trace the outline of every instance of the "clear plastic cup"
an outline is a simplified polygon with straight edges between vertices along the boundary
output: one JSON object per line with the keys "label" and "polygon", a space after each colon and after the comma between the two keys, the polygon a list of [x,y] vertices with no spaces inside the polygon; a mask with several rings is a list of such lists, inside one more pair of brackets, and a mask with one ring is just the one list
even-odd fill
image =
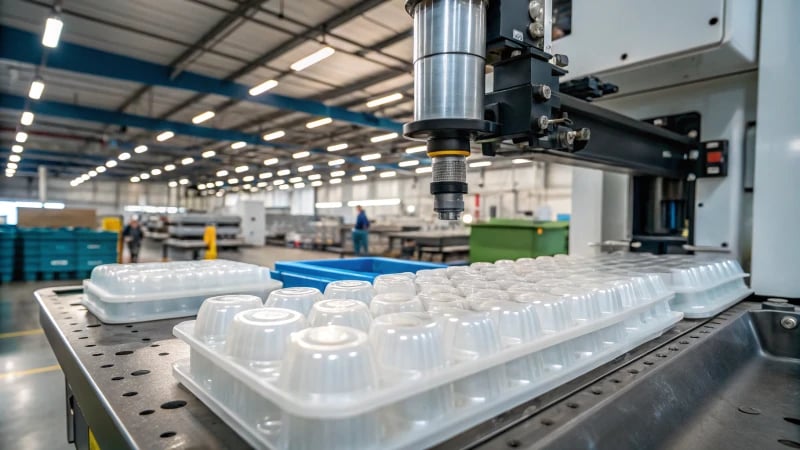
{"label": "clear plastic cup", "polygon": [[474,291],[466,297],[467,302],[470,308],[477,311],[482,310],[479,304],[486,302],[492,302],[502,300],[507,301],[511,299],[510,294],[502,290],[496,289],[483,289]]}
{"label": "clear plastic cup", "polygon": [[436,293],[432,294],[426,293],[421,293],[416,296],[422,303],[426,310],[430,309],[432,304],[438,304],[441,308],[445,305],[451,305],[448,307],[463,308],[468,307],[468,304],[464,298],[458,295],[447,293]]}
{"label": "clear plastic cup", "polygon": [[515,300],[517,296],[525,294],[534,293],[545,293],[549,292],[551,288],[547,287],[540,287],[533,283],[522,282],[513,284],[504,290],[511,296],[512,300]]}
{"label": "clear plastic cup", "polygon": [[225,352],[229,355],[238,363],[260,372],[267,373],[274,371],[278,363],[283,357],[289,336],[293,333],[306,328],[306,320],[301,313],[290,309],[266,307],[244,311],[235,315],[229,329],[225,345]]}
{"label": "clear plastic cup", "polygon": [[494,282],[476,279],[472,279],[468,280],[461,279],[453,283],[460,291],[463,296],[467,297],[477,291],[484,290],[501,290],[499,286]]}
{"label": "clear plastic cup", "polygon": [[[345,398],[378,388],[379,377],[367,334],[353,328],[332,325],[323,327],[308,328],[291,335],[277,385],[295,397],[308,398],[309,402],[326,400],[334,402],[339,398]],[[377,448],[380,437],[380,421],[378,415],[369,413],[359,416],[335,420],[309,418],[286,414],[282,418],[284,448],[311,449],[330,448],[333,442],[337,448]]]}
{"label": "clear plastic cup", "polygon": [[416,294],[416,287],[413,279],[401,274],[387,274],[377,276],[374,281],[374,289],[376,294],[397,293],[410,295],[412,296]]}
{"label": "clear plastic cup", "polygon": [[438,268],[436,269],[422,269],[417,271],[416,274],[417,279],[421,277],[426,277],[430,276],[437,277],[447,277],[447,268]]}
{"label": "clear plastic cup", "polygon": [[369,305],[374,295],[374,290],[370,282],[355,280],[341,280],[328,283],[324,293],[325,299],[352,299],[357,300]]}
{"label": "clear plastic cup", "polygon": [[[385,383],[411,382],[424,375],[445,367],[447,362],[442,324],[426,313],[396,313],[381,316],[375,319],[369,334],[370,340],[380,373]],[[404,429],[425,425],[444,416],[453,406],[453,398],[449,387],[444,386],[422,393],[388,408],[386,412],[389,429]]]}
{"label": "clear plastic cup", "polygon": [[[496,326],[501,338],[503,347],[510,347],[532,341],[542,333],[535,310],[530,304],[500,300],[482,302],[476,306],[476,310],[487,313]],[[544,373],[544,362],[541,354],[537,353],[521,357],[505,364],[506,376],[511,385],[525,385],[533,382]]]}
{"label": "clear plastic cup", "polygon": [[535,310],[541,324],[542,330],[545,334],[557,333],[574,325],[569,309],[566,302],[562,297],[548,293],[530,293],[518,295],[514,300],[521,303],[530,304]]}
{"label": "clear plastic cup", "polygon": [[211,346],[224,344],[228,328],[236,314],[242,311],[259,308],[263,308],[263,301],[258,297],[250,295],[225,295],[207,298],[202,304],[198,312],[194,328],[194,336]]}
{"label": "clear plastic cup", "polygon": [[[229,328],[235,315],[243,311],[263,308],[262,301],[259,297],[248,295],[225,295],[212,297],[205,300],[199,309],[194,328],[194,336],[212,348],[222,350],[224,347]],[[217,369],[210,360],[195,350],[190,350],[190,372],[193,378],[205,387],[209,391],[220,392],[226,385],[230,385],[230,378],[224,370]]]}
{"label": "clear plastic cup", "polygon": [[461,296],[461,291],[456,287],[449,284],[424,284],[420,285],[419,293],[431,294],[446,293]]}
{"label": "clear plastic cup", "polygon": [[424,307],[420,299],[415,296],[410,296],[403,293],[387,293],[385,294],[379,294],[374,297],[369,307],[373,318],[388,314],[403,312],[424,312]]}
{"label": "clear plastic cup", "polygon": [[366,304],[358,300],[342,299],[325,299],[314,304],[308,318],[310,326],[317,327],[328,325],[335,325],[346,326],[358,329],[368,333],[372,319],[369,308]]}
{"label": "clear plastic cup", "polygon": [[[300,312],[279,308],[261,308],[241,312],[236,315],[231,324],[225,346],[225,352],[237,363],[257,372],[261,376],[271,380],[276,378],[291,334],[306,328],[306,320]],[[247,423],[264,433],[275,434],[279,432],[281,421],[281,411],[279,407],[261,397],[244,384],[236,382],[219,387],[217,398],[229,407],[234,408]]]}
{"label": "clear plastic cup", "polygon": [[[445,343],[449,361],[453,366],[469,361],[473,361],[500,351],[502,347],[499,334],[494,323],[488,315],[484,313],[464,311],[460,313],[450,310],[436,315],[444,326]],[[453,388],[456,401],[456,407],[483,403],[501,393],[507,384],[505,367],[501,365],[490,368],[459,380],[453,383]]]}
{"label": "clear plastic cup", "polygon": [[270,294],[266,301],[265,306],[270,307],[291,309],[300,313],[306,316],[311,310],[313,304],[323,298],[322,294],[318,289],[309,287],[293,287],[289,288],[285,288],[274,291]]}
{"label": "clear plastic cup", "polygon": [[590,323],[601,318],[601,314],[598,302],[593,291],[589,289],[581,287],[555,287],[550,292],[555,295],[560,296],[565,299],[569,308],[571,316],[575,325],[580,325]]}

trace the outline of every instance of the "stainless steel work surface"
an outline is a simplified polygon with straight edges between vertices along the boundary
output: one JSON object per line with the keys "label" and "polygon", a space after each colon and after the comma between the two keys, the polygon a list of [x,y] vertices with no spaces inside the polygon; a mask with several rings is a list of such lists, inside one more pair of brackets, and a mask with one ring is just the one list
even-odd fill
{"label": "stainless steel work surface", "polygon": [[[708,321],[684,320],[664,335],[579,378],[442,443],[442,448],[533,448],[650,448],[656,435],[662,448],[697,447],[714,448],[728,432],[732,439],[724,439],[725,448],[745,448],[757,441],[761,448],[782,448],[779,439],[800,443],[800,393],[800,360],[791,357],[756,357],[764,352],[753,330],[765,328],[753,325],[750,311],[759,307],[758,303],[744,302]],[[247,444],[173,379],[171,363],[188,357],[188,347],[172,336],[172,327],[186,318],[124,325],[105,325],[80,305],[81,287],[37,290],[41,324],[83,413],[101,448],[245,448]],[[670,432],[668,440],[659,435],[658,413],[664,415],[663,422]],[[756,320],[772,320],[763,315]],[[734,436],[752,436],[749,440]]]}
{"label": "stainless steel work surface", "polygon": [[[40,322],[79,406],[94,434],[100,447],[106,449],[135,448],[149,449],[164,448],[246,448],[247,444],[191,394],[180,386],[172,376],[172,363],[188,357],[188,347],[172,336],[172,327],[186,318],[119,325],[102,324],[80,304],[81,287],[41,289],[34,294],[40,306]],[[60,397],[53,402],[64,402]]]}

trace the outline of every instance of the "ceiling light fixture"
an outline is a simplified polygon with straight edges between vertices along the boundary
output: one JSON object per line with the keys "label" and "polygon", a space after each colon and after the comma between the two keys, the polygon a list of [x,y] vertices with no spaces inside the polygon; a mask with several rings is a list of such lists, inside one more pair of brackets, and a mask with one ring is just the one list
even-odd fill
{"label": "ceiling light fixture", "polygon": [[374,154],[370,154],[362,155],[361,157],[362,161],[367,161],[380,159],[381,158],[381,154],[379,153],[372,153]]}
{"label": "ceiling light fixture", "polygon": [[231,144],[230,147],[235,150],[241,149],[247,146],[247,143],[244,141],[238,141]]}
{"label": "ceiling light fixture", "polygon": [[272,89],[278,85],[278,81],[270,79],[250,88],[248,92],[250,96],[256,96],[266,92]]}
{"label": "ceiling light fixture", "polygon": [[164,166],[164,171],[168,172],[172,171],[176,169],[176,166],[173,164],[168,164]]}
{"label": "ceiling light fixture", "polygon": [[290,68],[295,71],[301,71],[329,57],[335,53],[334,49],[326,46],[303,58],[290,65]]}
{"label": "ceiling light fixture", "polygon": [[57,16],[55,15],[50,17],[46,21],[45,28],[42,39],[42,45],[49,48],[57,48],[63,27],[63,21]]}
{"label": "ceiling light fixture", "polygon": [[324,118],[322,118],[317,120],[306,123],[305,127],[309,129],[311,129],[326,125],[332,123],[332,118],[328,117]]}
{"label": "ceiling light fixture", "polygon": [[266,141],[270,141],[278,139],[285,136],[286,135],[285,131],[281,130],[280,130],[272,132],[263,135],[263,139]]}
{"label": "ceiling light fixture", "polygon": [[419,165],[421,163],[417,160],[410,160],[406,161],[402,161],[398,163],[399,168],[400,167],[411,167]]}
{"label": "ceiling light fixture", "polygon": [[26,126],[31,126],[34,120],[34,115],[31,111],[26,111],[22,113],[20,120],[21,125]]}
{"label": "ceiling light fixture", "polygon": [[164,131],[156,136],[156,140],[159,142],[163,142],[168,140],[174,137],[175,136],[174,132],[170,131]]}
{"label": "ceiling light fixture", "polygon": [[422,146],[418,146],[410,147],[405,149],[405,153],[410,154],[419,153],[427,151],[427,145],[420,145]]}
{"label": "ceiling light fixture", "polygon": [[39,100],[41,97],[45,88],[45,83],[40,79],[35,79],[31,84],[28,95],[31,99],[35,100]]}
{"label": "ceiling light fixture", "polygon": [[367,107],[372,108],[379,106],[397,101],[403,98],[403,93],[395,93],[389,95],[372,100],[367,102],[366,105]]}
{"label": "ceiling light fixture", "polygon": [[339,143],[341,144],[336,144],[328,146],[327,149],[328,152],[334,152],[346,149],[348,148],[348,144],[346,143]]}
{"label": "ceiling light fixture", "polygon": [[148,147],[145,145],[140,145],[136,147],[135,146],[134,151],[135,153],[140,154],[148,151]]}
{"label": "ceiling light fixture", "polygon": [[372,143],[376,143],[381,142],[392,140],[398,137],[398,133],[394,132],[393,133],[389,133],[381,135],[371,137],[370,140]]}
{"label": "ceiling light fixture", "polygon": [[181,164],[184,165],[189,165],[193,163],[194,163],[194,159],[191,157],[186,157],[181,160]]}
{"label": "ceiling light fixture", "polygon": [[199,114],[193,117],[191,120],[193,124],[199,124],[211,119],[215,117],[215,113],[212,111],[206,111],[204,112]]}
{"label": "ceiling light fixture", "polygon": [[278,164],[279,161],[278,158],[271,158],[263,161],[264,166],[268,166]]}

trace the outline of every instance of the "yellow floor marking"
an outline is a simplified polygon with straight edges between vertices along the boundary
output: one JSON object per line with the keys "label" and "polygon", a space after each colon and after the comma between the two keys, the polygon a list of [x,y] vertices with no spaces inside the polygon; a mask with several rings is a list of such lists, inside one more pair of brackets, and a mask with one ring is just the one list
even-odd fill
{"label": "yellow floor marking", "polygon": [[40,327],[36,329],[24,330],[20,331],[4,333],[0,333],[0,339],[4,339],[11,338],[26,336],[41,334],[44,332]]}
{"label": "yellow floor marking", "polygon": [[7,378],[13,378],[20,377],[59,370],[61,366],[55,365],[48,366],[25,370],[0,373],[0,380]]}

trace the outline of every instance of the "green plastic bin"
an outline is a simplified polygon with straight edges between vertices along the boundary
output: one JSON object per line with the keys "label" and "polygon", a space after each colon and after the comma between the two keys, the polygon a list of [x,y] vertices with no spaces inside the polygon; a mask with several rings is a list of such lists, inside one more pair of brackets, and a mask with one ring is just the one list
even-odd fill
{"label": "green plastic bin", "polygon": [[472,224],[470,235],[470,262],[492,262],[502,259],[515,259],[525,257],[534,257],[568,253],[567,249],[569,222],[537,222],[515,219],[494,219],[489,222]]}

